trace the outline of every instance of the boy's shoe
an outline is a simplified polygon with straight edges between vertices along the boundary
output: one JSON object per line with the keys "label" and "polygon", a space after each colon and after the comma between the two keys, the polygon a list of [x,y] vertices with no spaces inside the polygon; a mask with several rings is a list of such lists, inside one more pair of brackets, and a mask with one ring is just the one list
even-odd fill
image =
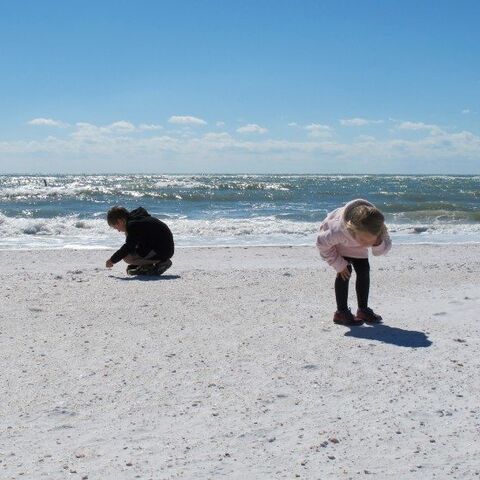
{"label": "boy's shoe", "polygon": [[140,266],[134,265],[128,265],[126,271],[127,274],[130,275],[134,275],[138,274],[136,272],[139,267]]}
{"label": "boy's shoe", "polygon": [[346,309],[348,310],[339,310],[335,312],[333,320],[334,323],[342,325],[348,325],[350,326],[361,325],[363,324],[363,320],[358,319],[352,314],[350,309]]}
{"label": "boy's shoe", "polygon": [[170,259],[166,260],[166,261],[158,263],[154,265],[155,269],[155,273],[158,275],[161,275],[172,266],[172,262]]}
{"label": "boy's shoe", "polygon": [[383,319],[380,315],[374,313],[374,311],[370,308],[359,308],[357,311],[356,317],[355,318],[364,322],[372,324],[377,323],[381,323]]}
{"label": "boy's shoe", "polygon": [[172,260],[165,260],[167,261],[148,265],[137,266],[135,265],[129,265],[127,268],[127,274],[132,275],[150,275],[152,276],[157,275],[161,275],[172,266]]}
{"label": "boy's shoe", "polygon": [[140,265],[142,266],[134,265],[129,265],[127,268],[127,274],[132,275],[155,275],[156,273],[156,267],[153,263],[152,265]]}

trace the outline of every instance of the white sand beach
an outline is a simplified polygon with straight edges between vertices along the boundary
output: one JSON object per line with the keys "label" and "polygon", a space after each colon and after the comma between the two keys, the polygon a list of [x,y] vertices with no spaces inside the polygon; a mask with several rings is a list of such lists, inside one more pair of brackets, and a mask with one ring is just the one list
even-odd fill
{"label": "white sand beach", "polygon": [[[395,246],[387,257],[372,258],[371,306],[384,316],[384,325],[347,328],[332,324],[334,271],[321,261],[314,247],[178,248],[172,268],[161,279],[128,277],[122,264],[109,271],[103,267],[111,252],[94,250],[0,251],[2,302],[0,313],[0,479],[65,479],[114,480],[123,479],[358,479],[471,479],[480,476],[480,399],[479,395],[480,299],[480,245]],[[352,284],[350,306],[355,306]]]}

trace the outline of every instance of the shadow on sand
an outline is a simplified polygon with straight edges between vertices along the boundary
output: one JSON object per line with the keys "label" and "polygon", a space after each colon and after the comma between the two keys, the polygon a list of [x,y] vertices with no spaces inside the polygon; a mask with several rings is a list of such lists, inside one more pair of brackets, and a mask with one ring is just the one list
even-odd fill
{"label": "shadow on sand", "polygon": [[153,276],[145,275],[137,275],[126,277],[122,277],[114,275],[110,275],[111,278],[114,278],[118,280],[127,281],[159,281],[174,280],[179,279],[182,277],[178,275],[165,275],[157,276],[151,275]]}
{"label": "shadow on sand", "polygon": [[424,348],[432,345],[432,341],[430,341],[425,333],[417,331],[406,330],[382,324],[373,324],[375,325],[367,326],[351,327],[349,332],[345,333],[345,336],[378,341],[402,347],[419,348]]}

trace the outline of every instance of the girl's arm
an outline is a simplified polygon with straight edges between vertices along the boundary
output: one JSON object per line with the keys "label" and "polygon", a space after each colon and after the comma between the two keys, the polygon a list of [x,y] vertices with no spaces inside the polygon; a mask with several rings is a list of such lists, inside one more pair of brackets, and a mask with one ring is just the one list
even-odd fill
{"label": "girl's arm", "polygon": [[319,250],[320,256],[324,260],[338,272],[341,272],[347,267],[348,263],[340,254],[339,256],[336,246],[339,242],[338,240],[338,236],[330,230],[326,230],[320,232],[317,238],[316,246]]}

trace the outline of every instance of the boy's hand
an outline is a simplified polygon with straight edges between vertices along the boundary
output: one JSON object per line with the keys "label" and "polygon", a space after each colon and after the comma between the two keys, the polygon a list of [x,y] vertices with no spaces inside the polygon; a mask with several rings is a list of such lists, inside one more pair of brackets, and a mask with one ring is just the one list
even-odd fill
{"label": "boy's hand", "polygon": [[345,281],[349,279],[351,275],[351,273],[347,265],[344,270],[338,273],[337,276],[339,276]]}
{"label": "boy's hand", "polygon": [[112,268],[114,264],[113,263],[110,259],[108,260],[107,260],[105,265],[106,265],[107,268]]}

